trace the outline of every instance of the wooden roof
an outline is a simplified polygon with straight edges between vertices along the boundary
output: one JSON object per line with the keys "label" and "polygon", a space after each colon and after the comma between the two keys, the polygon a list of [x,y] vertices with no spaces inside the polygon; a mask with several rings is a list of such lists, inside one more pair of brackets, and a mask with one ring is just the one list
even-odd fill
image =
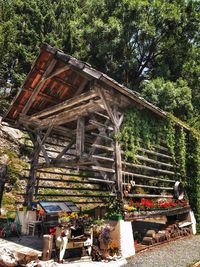
{"label": "wooden roof", "polygon": [[121,84],[120,84],[105,74],[92,68],[91,65],[76,59],[64,53],[60,50],[52,47],[48,44],[44,44],[41,49],[41,51],[25,81],[21,89],[14,99],[4,119],[13,123],[16,123],[21,115],[32,116],[47,109],[51,109],[51,107],[62,103],[67,100],[69,100],[73,97],[88,91],[91,84],[92,83],[96,82],[127,97],[130,100],[150,110],[160,116],[165,118],[167,117],[167,113],[150,103],[140,96],[137,92],[130,90]]}

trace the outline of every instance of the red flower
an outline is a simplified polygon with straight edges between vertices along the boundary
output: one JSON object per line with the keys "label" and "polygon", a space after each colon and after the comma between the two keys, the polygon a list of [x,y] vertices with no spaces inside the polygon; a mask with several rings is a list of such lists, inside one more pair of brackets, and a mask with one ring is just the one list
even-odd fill
{"label": "red flower", "polygon": [[130,200],[128,204],[130,206],[132,206],[134,202],[132,201],[134,200]]}

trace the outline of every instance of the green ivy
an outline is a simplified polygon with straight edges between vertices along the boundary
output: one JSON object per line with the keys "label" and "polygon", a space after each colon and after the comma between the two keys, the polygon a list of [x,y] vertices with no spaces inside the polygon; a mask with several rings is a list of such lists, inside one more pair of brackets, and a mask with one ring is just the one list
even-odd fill
{"label": "green ivy", "polygon": [[172,158],[174,162],[176,161],[175,152],[175,124],[173,120],[170,116],[169,114],[167,124],[165,128],[166,138],[166,140],[167,146],[171,154]]}
{"label": "green ivy", "polygon": [[197,232],[199,232],[200,234],[200,134],[192,130],[189,134],[189,142],[187,154],[187,160],[186,164],[187,168],[187,191],[190,202],[190,204],[195,214],[195,216],[197,223]]}
{"label": "green ivy", "polygon": [[197,224],[197,229],[200,233],[200,134],[196,131],[193,130],[189,131],[189,127],[181,122],[173,116],[169,114],[167,120],[161,119],[152,114],[144,109],[140,110],[135,107],[126,110],[124,120],[118,138],[125,153],[125,161],[131,160],[135,162],[137,157],[138,147],[141,147],[154,150],[165,141],[168,148],[173,159],[174,164],[177,168],[177,171],[181,173],[181,178],[185,185],[190,204],[195,213]]}

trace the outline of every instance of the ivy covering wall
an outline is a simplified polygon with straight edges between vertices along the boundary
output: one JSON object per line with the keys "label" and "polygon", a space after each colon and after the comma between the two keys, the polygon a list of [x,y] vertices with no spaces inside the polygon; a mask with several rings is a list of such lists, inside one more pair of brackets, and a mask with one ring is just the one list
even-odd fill
{"label": "ivy covering wall", "polygon": [[155,150],[156,147],[163,146],[167,147],[170,153],[175,170],[182,175],[173,178],[176,180],[181,180],[185,186],[187,195],[191,206],[195,213],[198,231],[200,232],[200,137],[199,133],[192,131],[187,131],[182,127],[177,125],[177,120],[172,115],[168,115],[168,120],[159,117],[145,109],[140,109],[136,107],[132,107],[126,110],[120,133],[118,137],[121,143],[121,145],[125,153],[124,158],[126,162],[137,162],[137,158],[136,156],[140,147]]}

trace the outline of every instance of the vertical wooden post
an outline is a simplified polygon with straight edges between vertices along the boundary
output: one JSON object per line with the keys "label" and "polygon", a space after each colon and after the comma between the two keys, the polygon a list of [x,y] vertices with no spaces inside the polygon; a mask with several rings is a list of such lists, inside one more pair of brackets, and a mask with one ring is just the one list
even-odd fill
{"label": "vertical wooden post", "polygon": [[117,187],[118,193],[120,198],[123,199],[123,195],[122,174],[122,166],[121,155],[121,151],[120,144],[116,137],[119,133],[121,124],[122,124],[123,118],[123,114],[119,113],[117,108],[118,107],[114,106],[113,111],[113,115],[115,119],[114,131],[115,135],[115,145],[114,149],[115,153],[115,165],[116,175]]}
{"label": "vertical wooden post", "polygon": [[[115,144],[114,148],[115,154],[115,170],[117,185],[117,190],[120,198],[122,199],[123,197],[123,192],[122,187],[123,189],[122,182],[122,168],[121,155],[121,151],[119,141],[115,138]],[[114,133],[115,131],[115,136],[119,133],[119,128],[117,127],[115,127]]]}
{"label": "vertical wooden post", "polygon": [[85,118],[83,117],[79,118],[78,117],[77,124],[76,141],[76,146],[77,156],[80,157],[81,157],[84,151],[84,147],[85,131]]}
{"label": "vertical wooden post", "polygon": [[38,141],[37,143],[37,138],[35,135],[31,134],[30,133],[31,141],[32,139],[34,150],[33,148],[33,153],[32,157],[30,170],[28,182],[27,181],[26,194],[24,204],[29,209],[31,209],[32,205],[35,188],[36,179],[37,175],[37,171],[36,166],[38,163],[39,155],[40,151]]}

